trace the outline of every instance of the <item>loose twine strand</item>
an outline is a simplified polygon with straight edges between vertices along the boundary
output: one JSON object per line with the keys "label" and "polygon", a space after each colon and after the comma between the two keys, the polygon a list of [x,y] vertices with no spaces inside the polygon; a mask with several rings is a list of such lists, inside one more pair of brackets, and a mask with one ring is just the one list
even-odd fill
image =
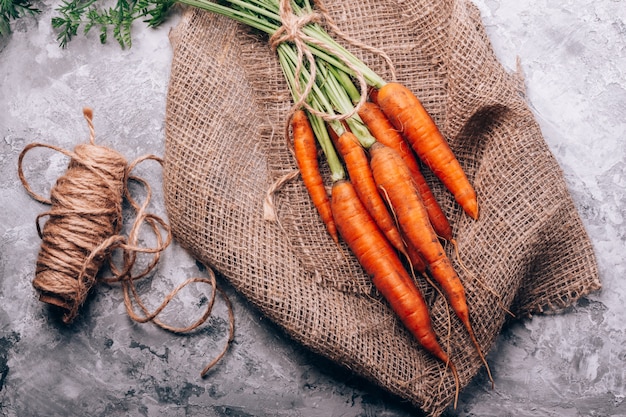
{"label": "loose twine strand", "polygon": [[[214,272],[208,267],[208,278],[195,277],[187,279],[170,292],[153,312],[149,311],[138,293],[135,282],[151,273],[158,264],[161,254],[172,242],[171,230],[167,222],[160,217],[146,211],[152,195],[151,187],[145,180],[131,173],[138,164],[151,159],[163,166],[163,160],[155,155],[145,155],[128,164],[125,158],[116,151],[95,144],[95,130],[92,122],[93,112],[88,107],[82,111],[90,131],[89,143],[77,145],[73,152],[49,144],[31,143],[25,147],[18,157],[18,175],[27,193],[37,201],[51,206],[50,210],[38,215],[36,219],[37,232],[42,240],[37,262],[33,284],[40,294],[40,301],[64,308],[63,322],[70,323],[75,319],[91,288],[98,282],[121,284],[127,313],[135,321],[141,323],[151,322],[172,333],[186,333],[195,330],[211,316],[217,291],[226,304],[229,318],[229,336],[221,352],[200,372],[203,377],[224,356],[234,336],[234,317],[229,299],[217,285]],[[37,147],[48,148],[68,156],[70,160],[67,170],[51,189],[49,199],[34,192],[23,173],[23,159],[28,152]],[[206,284],[213,288],[206,309],[200,318],[188,326],[173,326],[162,321],[157,317],[185,286],[193,283]],[[122,205],[125,198],[136,214],[127,237],[120,234],[123,221]],[[154,234],[157,244],[153,247],[144,247],[138,244],[144,224]],[[145,188],[146,198],[141,204],[132,197],[128,185],[131,180]],[[141,271],[135,271],[139,253],[152,255],[151,261]],[[111,272],[111,277],[98,277],[98,273],[106,263]],[[111,254],[117,250],[122,252],[121,266],[115,263]],[[42,228],[40,222],[43,217],[49,217]]]}
{"label": "loose twine strand", "polygon": [[[390,57],[382,50],[359,41],[350,37],[341,30],[331,17],[322,0],[313,0],[316,10],[300,15],[295,14],[291,6],[291,0],[279,0],[279,12],[281,20],[281,26],[270,38],[270,45],[274,51],[284,42],[291,42],[296,46],[297,60],[295,71],[295,83],[294,88],[297,99],[288,112],[284,127],[284,137],[290,151],[290,123],[293,116],[298,109],[303,108],[326,121],[339,121],[347,119],[356,115],[367,100],[368,86],[363,72],[340,52],[332,43],[317,39],[306,34],[302,29],[311,23],[324,24],[337,36],[345,41],[350,45],[379,55],[386,61],[392,80],[396,80],[395,67]],[[360,98],[356,105],[347,113],[337,114],[332,114],[315,109],[307,101],[316,81],[317,65],[314,55],[311,49],[311,45],[316,46],[328,51],[335,56],[348,68],[352,71],[359,84]],[[284,184],[297,176],[298,171],[285,174],[276,180],[267,191],[264,201],[264,219],[270,221],[276,221],[277,217],[274,199],[274,195]],[[310,76],[306,84],[302,86],[301,79],[305,58],[308,63]]]}

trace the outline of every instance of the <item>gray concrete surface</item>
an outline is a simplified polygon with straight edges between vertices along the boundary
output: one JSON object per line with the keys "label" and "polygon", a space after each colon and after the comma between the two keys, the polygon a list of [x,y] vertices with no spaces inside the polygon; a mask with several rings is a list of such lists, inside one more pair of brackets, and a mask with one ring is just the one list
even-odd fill
{"label": "gray concrete surface", "polygon": [[[115,286],[99,286],[74,325],[67,327],[37,300],[31,285],[39,242],[34,221],[45,208],[26,195],[16,176],[17,155],[28,142],[40,141],[69,149],[89,136],[81,112],[82,106],[93,106],[98,140],[132,159],[146,153],[163,154],[165,101],[171,50],[166,36],[176,17],[156,31],[136,26],[133,48],[122,51],[116,44],[100,45],[94,37],[75,39],[65,51],[58,48],[50,22],[55,2],[45,1],[43,15],[18,21],[11,36],[0,41],[0,341],[0,416],[111,416],[134,415],[161,416],[380,416],[407,417],[417,414],[411,407],[295,344],[221,281],[233,302],[238,326],[230,354],[203,380],[197,374],[226,338],[226,314],[221,303],[206,329],[188,337],[175,336],[148,325],[133,324],[124,312],[121,290]],[[513,70],[519,55],[528,87],[528,96],[548,143],[563,168],[575,202],[596,248],[604,288],[561,315],[538,316],[506,327],[489,357],[497,388],[491,391],[482,374],[461,394],[459,408],[447,416],[626,416],[626,318],[626,263],[624,259],[626,232],[626,1],[618,0],[549,2],[545,0],[476,0],[497,54],[505,66]],[[157,299],[182,278],[203,273],[185,251],[174,245],[164,258],[153,281],[141,288]],[[45,194],[68,163],[62,155],[44,151],[32,155],[27,173],[35,189]],[[139,170],[157,190],[150,210],[164,215],[158,167],[149,165]]]}

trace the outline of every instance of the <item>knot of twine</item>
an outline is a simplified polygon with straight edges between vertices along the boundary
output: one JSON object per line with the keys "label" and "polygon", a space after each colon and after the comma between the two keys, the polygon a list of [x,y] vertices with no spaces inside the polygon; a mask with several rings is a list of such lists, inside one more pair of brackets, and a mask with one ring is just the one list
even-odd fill
{"label": "knot of twine", "polygon": [[[305,33],[304,27],[312,23],[320,23],[325,22],[332,30],[350,43],[372,49],[358,42],[347,38],[334,23],[320,0],[314,2],[318,10],[300,15],[295,14],[291,6],[291,0],[279,0],[279,12],[281,20],[281,27],[270,37],[270,45],[275,51],[281,43],[290,41],[296,46],[297,60],[295,72],[295,90],[297,98],[289,113],[286,129],[286,137],[288,137],[288,124],[297,109],[304,107],[311,113],[316,115],[327,121],[338,120],[344,120],[353,116],[358,112],[367,99],[367,83],[361,70],[342,54],[332,43],[320,40]],[[331,114],[319,111],[307,103],[308,96],[311,92],[316,81],[317,65],[310,44],[319,47],[335,56],[348,68],[352,71],[359,84],[360,92],[360,100],[352,110],[343,114]],[[303,62],[305,58],[309,65],[309,77],[306,84],[303,88],[300,79],[303,69]]]}
{"label": "knot of twine", "polygon": [[[127,314],[134,320],[141,323],[151,321],[161,328],[176,333],[184,333],[196,329],[206,321],[211,313],[217,291],[226,303],[230,320],[229,338],[223,350],[202,372],[203,377],[226,352],[228,346],[234,335],[234,318],[229,300],[217,285],[213,271],[208,267],[209,278],[189,278],[176,287],[153,312],[149,311],[137,292],[135,281],[148,275],[157,266],[161,254],[172,241],[170,227],[161,217],[146,212],[151,196],[151,188],[144,179],[131,174],[136,165],[146,160],[153,160],[163,165],[162,159],[153,155],[142,156],[128,165],[125,158],[114,150],[96,144],[91,109],[82,110],[90,131],[90,141],[76,146],[73,152],[54,146],[40,143],[32,143],[26,146],[18,157],[18,175],[28,194],[38,201],[51,206],[49,211],[37,215],[36,222],[38,234],[42,240],[37,260],[33,285],[39,292],[41,301],[64,309],[63,321],[68,324],[75,319],[90,290],[98,281],[110,283],[121,282]],[[52,188],[48,199],[34,192],[25,177],[22,166],[26,152],[38,147],[48,148],[59,152],[71,158],[67,170],[56,182]],[[190,325],[181,327],[166,324],[157,318],[179,291],[193,282],[211,285],[212,290],[206,310],[198,320]],[[125,198],[136,215],[127,237],[120,234],[123,224],[123,204]],[[140,228],[146,224],[156,238],[156,245],[150,248],[138,245]],[[143,186],[146,191],[145,199],[141,205],[131,196],[128,186],[129,181],[134,181]],[[150,254],[152,258],[148,265],[139,272],[135,271],[138,254]],[[98,277],[99,271],[107,262],[112,275],[108,277]],[[113,261],[112,253],[117,250],[122,250],[122,260],[119,266]],[[42,228],[39,220],[47,216],[47,220]],[[135,305],[139,307],[140,313],[135,312]]]}

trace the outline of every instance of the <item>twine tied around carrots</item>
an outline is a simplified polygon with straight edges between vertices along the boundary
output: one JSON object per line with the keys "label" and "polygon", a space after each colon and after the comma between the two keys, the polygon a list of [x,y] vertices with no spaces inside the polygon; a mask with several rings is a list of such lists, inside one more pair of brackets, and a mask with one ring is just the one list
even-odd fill
{"label": "twine tied around carrots", "polygon": [[[274,51],[283,42],[293,42],[296,47],[298,61],[295,80],[296,92],[299,98],[293,105],[286,123],[286,130],[288,130],[289,122],[295,110],[303,107],[313,114],[317,115],[326,120],[344,120],[355,115],[367,99],[368,86],[362,71],[349,60],[344,57],[331,42],[321,41],[314,37],[307,35],[304,29],[308,24],[325,24],[336,35],[352,46],[378,54],[386,61],[386,62],[395,81],[395,68],[389,56],[383,51],[347,36],[335,23],[321,0],[314,0],[316,10],[299,15],[294,12],[290,0],[279,0],[279,10],[281,21],[281,27],[271,36],[269,43]],[[359,101],[349,113],[333,115],[318,111],[307,103],[308,96],[314,86],[317,72],[317,66],[311,46],[318,46],[322,50],[328,51],[339,59],[352,73],[358,82],[361,96]],[[300,77],[302,73],[305,57],[308,64],[309,75],[306,85],[302,89]]]}
{"label": "twine tied around carrots", "polygon": [[[275,51],[282,42],[291,42],[295,45],[298,59],[295,71],[295,84],[296,94],[299,98],[291,107],[285,121],[283,134],[288,147],[293,152],[290,140],[290,122],[297,109],[303,108],[327,121],[336,120],[345,120],[357,114],[367,99],[368,87],[365,77],[361,70],[342,54],[338,52],[335,46],[329,42],[324,42],[306,34],[304,28],[311,24],[325,24],[333,34],[344,40],[350,46],[374,53],[384,59],[390,72],[390,79],[396,81],[395,67],[390,57],[382,50],[350,37],[339,28],[330,15],[322,0],[314,0],[315,10],[299,15],[294,12],[290,0],[279,0],[279,8],[281,26],[269,39],[270,47]],[[313,108],[307,101],[308,97],[316,82],[317,64],[310,46],[316,46],[333,54],[350,70],[358,82],[360,93],[360,99],[349,112],[341,114],[329,114]],[[285,184],[298,176],[299,170],[293,170],[277,179],[267,190],[263,203],[263,218],[274,223],[277,219],[274,195]],[[301,81],[305,59],[308,64],[308,78],[304,88]]]}
{"label": "twine tied around carrots", "polygon": [[[154,311],[150,312],[139,296],[134,282],[151,273],[158,264],[161,254],[172,242],[170,227],[164,219],[146,211],[151,198],[151,186],[142,178],[130,173],[142,161],[152,160],[162,165],[164,160],[154,155],[145,155],[128,164],[124,156],[112,149],[96,144],[92,110],[86,107],[83,111],[90,133],[89,143],[78,144],[73,152],[49,144],[31,143],[25,147],[18,157],[18,175],[27,193],[37,201],[51,206],[50,210],[38,215],[36,219],[37,232],[42,240],[37,260],[33,285],[38,292],[41,301],[61,308],[64,312],[63,321],[68,324],[75,319],[91,288],[98,282],[121,284],[126,310],[131,319],[140,323],[150,322],[173,333],[185,333],[195,330],[205,322],[211,314],[217,291],[226,303],[229,317],[229,337],[222,351],[201,372],[202,377],[224,356],[234,335],[234,318],[231,305],[225,293],[217,286],[214,272],[208,267],[208,278],[196,277],[187,279],[171,291]],[[70,161],[66,171],[51,189],[49,199],[34,192],[24,175],[23,162],[25,155],[31,150],[38,147],[51,149],[69,157]],[[200,318],[188,326],[179,327],[162,322],[158,316],[184,287],[193,283],[208,284],[212,289],[206,309]],[[123,223],[123,204],[124,198],[136,214],[127,236],[121,234]],[[145,224],[154,235],[157,243],[154,247],[139,246],[140,230]],[[141,184],[146,191],[145,200],[141,204],[132,197],[128,185],[132,181]],[[135,272],[139,253],[151,255],[152,259],[145,268]],[[100,277],[99,272],[107,263],[111,272],[110,277]],[[121,251],[121,266],[115,263],[112,256],[115,251]],[[48,218],[43,227],[39,224],[44,216]]]}

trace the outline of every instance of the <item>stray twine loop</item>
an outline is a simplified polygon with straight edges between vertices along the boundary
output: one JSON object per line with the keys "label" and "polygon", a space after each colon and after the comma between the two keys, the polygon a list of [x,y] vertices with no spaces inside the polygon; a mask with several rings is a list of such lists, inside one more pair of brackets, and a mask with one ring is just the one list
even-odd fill
{"label": "stray twine loop", "polygon": [[[125,158],[116,151],[96,144],[91,109],[85,108],[83,112],[90,131],[90,142],[77,145],[73,152],[55,146],[39,143],[31,143],[24,148],[18,159],[18,174],[25,190],[36,200],[52,207],[36,217],[37,232],[42,240],[37,260],[33,285],[38,291],[42,302],[58,306],[64,310],[63,322],[70,323],[75,319],[91,288],[98,282],[121,284],[126,310],[131,319],[140,323],[151,322],[164,329],[176,333],[185,333],[195,330],[207,320],[211,313],[217,291],[226,302],[229,318],[229,338],[223,349],[215,359],[202,370],[202,377],[225,354],[234,336],[234,318],[231,305],[225,293],[217,286],[214,272],[208,267],[209,278],[196,277],[185,280],[166,296],[160,305],[151,313],[143,302],[136,289],[135,282],[151,273],[158,264],[161,254],[173,241],[169,224],[160,217],[146,211],[152,194],[149,184],[143,179],[131,173],[138,164],[150,159],[162,165],[164,160],[154,155],[145,155],[128,164]],[[25,154],[36,147],[49,148],[68,156],[70,160],[67,170],[51,189],[49,199],[34,192],[25,177],[22,166]],[[192,283],[208,284],[213,289],[204,314],[191,325],[179,327],[168,324],[156,318],[182,289]],[[136,214],[127,236],[121,234],[123,223],[122,203],[125,199]],[[153,248],[139,245],[140,231],[145,224],[154,235],[157,243]],[[132,197],[128,185],[131,180],[145,188],[146,196],[141,204]],[[135,271],[138,254],[152,254],[152,260],[141,271]],[[112,274],[108,277],[98,277],[99,271],[107,264]],[[114,261],[112,255],[115,251],[122,251],[122,259],[119,266]],[[39,224],[44,216],[48,218],[43,227]]]}

